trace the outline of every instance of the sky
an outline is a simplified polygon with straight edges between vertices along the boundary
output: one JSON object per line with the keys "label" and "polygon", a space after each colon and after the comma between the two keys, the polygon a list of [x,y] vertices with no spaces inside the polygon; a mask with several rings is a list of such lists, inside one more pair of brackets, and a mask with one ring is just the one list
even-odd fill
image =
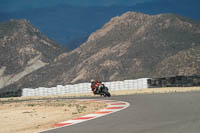
{"label": "sky", "polygon": [[49,7],[61,4],[65,4],[79,6],[106,6],[117,5],[130,6],[134,5],[138,3],[144,3],[142,2],[153,1],[151,0],[0,0],[0,12],[13,12],[21,10],[24,10],[32,8],[40,8]]}
{"label": "sky", "polygon": [[26,19],[30,21],[33,25],[50,38],[61,44],[66,45],[70,44],[71,49],[78,47],[79,43],[75,46],[71,46],[72,42],[77,41],[81,43],[93,32],[100,28],[112,18],[112,17],[119,16],[128,11],[143,12],[141,13],[149,14],[172,13],[189,18],[200,21],[200,0],[0,0],[0,22],[5,21],[12,19]]}

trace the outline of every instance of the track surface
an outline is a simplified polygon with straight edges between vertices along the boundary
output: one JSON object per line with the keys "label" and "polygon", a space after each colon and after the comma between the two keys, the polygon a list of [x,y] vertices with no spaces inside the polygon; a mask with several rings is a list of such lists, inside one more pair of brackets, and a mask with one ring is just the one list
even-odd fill
{"label": "track surface", "polygon": [[193,93],[182,93],[164,94],[142,95],[121,96],[108,98],[108,99],[126,101],[130,103],[130,107],[122,111],[112,114],[96,119],[85,122],[79,124],[44,132],[42,133],[100,133],[104,132],[111,133],[200,133],[200,92]]}

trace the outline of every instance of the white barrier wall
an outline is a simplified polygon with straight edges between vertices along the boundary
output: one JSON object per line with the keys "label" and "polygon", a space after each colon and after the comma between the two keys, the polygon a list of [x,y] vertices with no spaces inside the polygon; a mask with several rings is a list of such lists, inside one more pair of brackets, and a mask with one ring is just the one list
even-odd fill
{"label": "white barrier wall", "polygon": [[[91,93],[90,83],[78,83],[80,84],[68,85],[64,85],[66,86],[61,85],[57,85],[56,87],[47,88],[43,87],[41,87],[34,89],[28,88],[22,89],[22,96],[46,96],[53,95],[66,94],[70,94],[87,93]],[[104,85],[108,87],[110,91],[125,90],[136,90],[148,88],[147,78],[140,78],[142,79],[130,80],[119,81],[109,82],[103,82]]]}

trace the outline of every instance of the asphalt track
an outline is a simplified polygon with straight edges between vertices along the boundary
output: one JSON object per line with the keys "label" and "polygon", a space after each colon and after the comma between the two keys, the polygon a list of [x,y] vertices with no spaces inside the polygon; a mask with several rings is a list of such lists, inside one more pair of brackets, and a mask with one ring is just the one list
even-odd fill
{"label": "asphalt track", "polygon": [[127,109],[96,119],[70,126],[56,129],[48,131],[42,133],[104,133],[163,133],[200,133],[200,92],[192,92],[188,93],[180,93],[162,94],[140,95],[120,96],[112,97],[108,99],[126,101],[130,103],[130,105]]}

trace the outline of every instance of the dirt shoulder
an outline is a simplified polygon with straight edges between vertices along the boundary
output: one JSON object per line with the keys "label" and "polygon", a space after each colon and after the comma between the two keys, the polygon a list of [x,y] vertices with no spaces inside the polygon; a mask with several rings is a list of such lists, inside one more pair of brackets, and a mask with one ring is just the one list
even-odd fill
{"label": "dirt shoulder", "polygon": [[6,102],[0,102],[0,120],[1,118],[0,127],[0,133],[31,133],[36,132],[47,129],[52,128],[54,124],[84,115],[94,112],[101,109],[105,107],[106,105],[102,103],[84,101],[70,100],[37,100],[35,101],[28,101]]}
{"label": "dirt shoulder", "polygon": [[111,91],[112,96],[113,95],[126,95],[141,94],[149,94],[164,93],[168,93],[183,92],[189,92],[200,91],[200,87],[168,87],[164,88],[152,88],[137,90],[127,90]]}

